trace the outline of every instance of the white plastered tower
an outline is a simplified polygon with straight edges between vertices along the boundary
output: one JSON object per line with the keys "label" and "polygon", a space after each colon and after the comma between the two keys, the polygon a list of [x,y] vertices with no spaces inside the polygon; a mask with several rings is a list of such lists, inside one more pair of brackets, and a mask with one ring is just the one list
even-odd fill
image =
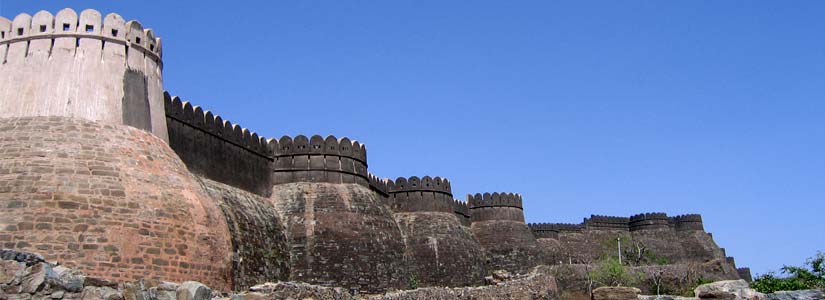
{"label": "white plastered tower", "polygon": [[144,29],[138,21],[127,22],[120,16],[113,13],[102,17],[99,12],[91,9],[82,11],[79,16],[74,10],[66,8],[53,15],[46,11],[41,11],[32,16],[23,13],[10,20],[0,17],[0,118],[44,116],[57,116],[77,118],[136,127],[153,133],[164,140],[168,140],[164,110],[162,76],[161,43],[151,29]]}

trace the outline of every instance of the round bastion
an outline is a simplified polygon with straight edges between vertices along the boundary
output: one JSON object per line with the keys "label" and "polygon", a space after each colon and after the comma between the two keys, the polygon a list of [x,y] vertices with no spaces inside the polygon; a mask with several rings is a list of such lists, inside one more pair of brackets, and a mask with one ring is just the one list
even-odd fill
{"label": "round bastion", "polygon": [[226,222],[219,208],[163,140],[147,132],[127,126],[107,124],[63,117],[29,117],[0,120],[0,227],[5,228],[0,235],[2,247],[41,253],[47,259],[75,268],[95,277],[121,282],[144,278],[171,281],[197,280],[217,289],[227,290],[231,288],[231,244]]}

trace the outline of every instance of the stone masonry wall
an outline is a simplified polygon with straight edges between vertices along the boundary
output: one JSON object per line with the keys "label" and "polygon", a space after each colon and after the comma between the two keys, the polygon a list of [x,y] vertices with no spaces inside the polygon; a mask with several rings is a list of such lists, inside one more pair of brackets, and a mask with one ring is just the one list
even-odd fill
{"label": "stone masonry wall", "polygon": [[291,248],[291,280],[301,281],[328,286],[338,286],[372,292],[378,292],[407,286],[409,278],[409,269],[404,256],[405,247],[401,231],[392,216],[392,212],[384,205],[378,195],[366,187],[358,184],[302,183],[278,184],[273,190],[271,200],[285,224]]}
{"label": "stone masonry wall", "polygon": [[169,145],[184,162],[190,171],[204,177],[249,191],[265,197],[270,196],[272,184],[272,159],[268,153],[268,145],[265,139],[240,126],[224,120],[210,112],[165,93],[164,97],[169,139]]}
{"label": "stone masonry wall", "polygon": [[39,116],[61,116],[133,126],[153,133],[162,139],[167,141],[167,132],[164,115],[161,50],[160,39],[155,37],[152,29],[144,29],[138,21],[126,21],[117,14],[109,14],[104,17],[97,11],[89,9],[78,14],[68,7],[53,15],[46,11],[41,11],[32,16],[24,13],[16,16],[12,21],[0,17],[0,118]]}
{"label": "stone masonry wall", "polygon": [[219,204],[228,225],[232,243],[232,278],[234,290],[243,290],[261,282],[289,279],[289,248],[285,234],[285,230],[277,213],[272,205],[267,199],[231,186],[203,178],[199,178],[201,185]]}
{"label": "stone masonry wall", "polygon": [[482,284],[483,276],[487,275],[485,254],[481,246],[468,227],[461,225],[454,213],[436,212],[409,212],[393,214],[404,236],[406,247],[406,253],[411,260],[412,271],[420,286],[470,286]]}
{"label": "stone masonry wall", "polygon": [[169,280],[197,279],[219,288],[229,288],[231,274],[230,261],[231,244],[227,225],[217,205],[201,187],[163,140],[143,131],[126,126],[114,125],[60,117],[0,119],[0,237],[0,243],[3,247],[40,252],[48,259],[102,278],[119,281],[143,278]]}

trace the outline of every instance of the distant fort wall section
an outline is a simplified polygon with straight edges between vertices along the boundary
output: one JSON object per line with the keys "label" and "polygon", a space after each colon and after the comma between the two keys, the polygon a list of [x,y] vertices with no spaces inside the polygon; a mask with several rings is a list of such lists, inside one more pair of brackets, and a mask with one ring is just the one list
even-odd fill
{"label": "distant fort wall section", "polygon": [[395,180],[390,180],[387,182],[389,195],[388,201],[394,212],[439,212],[454,213],[455,209],[451,186],[449,180],[436,177],[425,176],[421,178],[413,176],[408,178],[400,177]]}
{"label": "distant fort wall section", "polygon": [[246,190],[264,196],[270,196],[273,185],[298,182],[352,183],[367,187],[384,197],[389,196],[388,180],[379,178],[367,171],[366,147],[358,141],[353,141],[346,137],[340,139],[333,136],[322,137],[318,135],[307,137],[303,135],[292,137],[284,136],[279,139],[268,139],[239,125],[223,119],[218,115],[194,105],[168,93],[163,93],[163,100],[170,147],[175,151],[192,172],[216,181]]}
{"label": "distant fort wall section", "polygon": [[151,29],[144,29],[138,21],[126,21],[120,16],[113,13],[102,17],[100,12],[91,9],[82,11],[79,16],[73,9],[63,9],[55,15],[43,10],[33,16],[23,13],[10,20],[0,17],[0,118],[44,116],[61,116],[133,126],[153,133],[168,141],[164,113],[162,74],[162,51],[161,42]]}
{"label": "distant fort wall section", "polygon": [[278,184],[298,182],[354,183],[365,186],[369,186],[370,181],[367,169],[366,147],[357,141],[353,141],[346,137],[339,139],[333,136],[322,137],[317,134],[309,138],[303,135],[293,137],[284,136],[277,140],[273,139],[268,142],[274,162],[274,172],[273,183]]}
{"label": "distant fort wall section", "polygon": [[512,193],[501,193],[496,192],[492,193],[477,193],[473,195],[467,195],[467,201],[471,218],[471,222],[478,222],[495,220],[500,221],[507,220],[511,221],[524,222],[523,205],[523,201],[521,195]]}

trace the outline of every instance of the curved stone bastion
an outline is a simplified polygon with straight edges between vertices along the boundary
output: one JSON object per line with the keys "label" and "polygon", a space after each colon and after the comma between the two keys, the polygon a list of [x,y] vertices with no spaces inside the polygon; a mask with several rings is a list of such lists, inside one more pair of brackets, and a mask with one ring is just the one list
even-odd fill
{"label": "curved stone bastion", "polygon": [[439,177],[432,178],[428,176],[420,178],[414,176],[408,178],[400,177],[393,181],[389,180],[387,202],[394,212],[394,217],[404,235],[407,256],[411,259],[413,274],[421,286],[464,286],[481,284],[486,273],[483,249],[473,235],[468,226],[464,226],[459,218],[464,218],[454,212],[455,199],[453,199],[450,182]]}
{"label": "curved stone bastion", "polygon": [[405,246],[401,232],[393,217],[392,212],[384,203],[381,196],[369,188],[369,178],[366,172],[366,150],[359,142],[344,138],[314,136],[310,138],[300,135],[293,138],[283,137],[277,141],[270,139],[270,148],[275,158],[274,183],[271,199],[285,225],[291,248],[291,279],[323,285],[353,288],[368,292],[380,292],[389,289],[406,287],[409,279],[408,265],[404,257]]}
{"label": "curved stone bastion", "polygon": [[39,252],[46,258],[81,270],[93,276],[117,281],[134,280],[142,278],[183,281],[197,279],[223,289],[231,288],[230,254],[231,250],[230,234],[220,208],[201,187],[196,179],[163,140],[135,128],[61,117],[32,117],[24,118],[0,119],[0,222],[2,247]]}

